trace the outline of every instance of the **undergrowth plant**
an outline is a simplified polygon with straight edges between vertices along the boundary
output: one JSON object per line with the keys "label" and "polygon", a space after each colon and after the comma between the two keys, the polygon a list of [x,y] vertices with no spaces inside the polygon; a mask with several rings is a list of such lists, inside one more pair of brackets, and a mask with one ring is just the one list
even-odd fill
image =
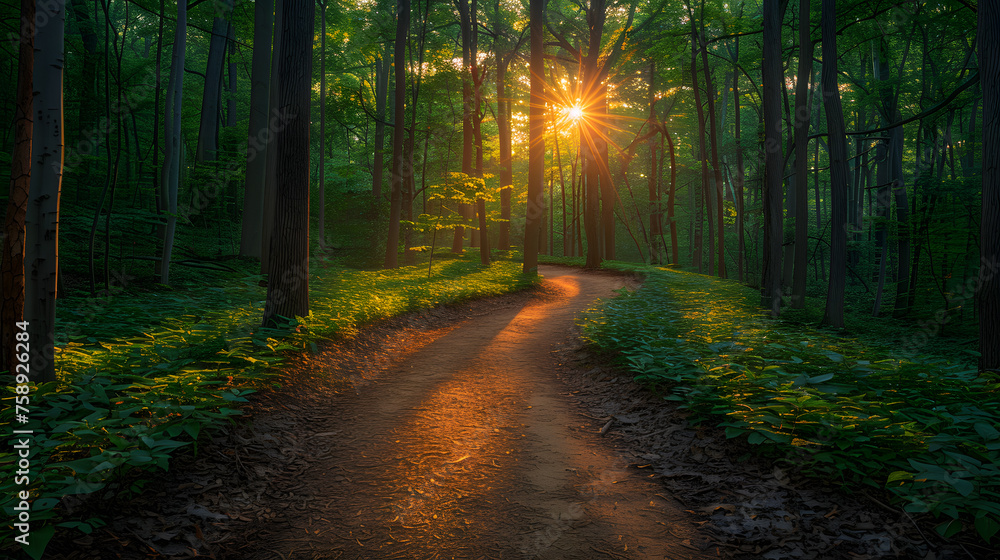
{"label": "undergrowth plant", "polygon": [[646,283],[636,292],[626,292],[589,311],[583,320],[585,338],[598,347],[619,351],[639,381],[668,390],[668,397],[700,418],[717,420],[730,438],[742,437],[774,456],[788,457],[804,474],[889,490],[908,512],[928,513],[941,520],[936,530],[946,538],[971,525],[987,543],[996,537],[1000,524],[1000,377],[982,373],[963,361],[927,356],[903,359],[891,348],[822,328],[766,318],[758,306],[759,293],[738,284],[691,273],[642,266],[611,264],[613,268],[646,274]]}
{"label": "undergrowth plant", "polygon": [[[93,301],[61,301],[57,326],[60,338],[56,347],[58,382],[32,386],[30,422],[16,427],[30,431],[30,545],[24,548],[33,558],[39,558],[58,527],[90,532],[104,520],[72,518],[57,506],[67,496],[98,492],[129,471],[166,471],[177,449],[197,446],[199,435],[238,415],[249,394],[265,385],[286,351],[318,350],[316,342],[354,334],[361,325],[410,311],[515,291],[532,285],[538,279],[522,275],[519,264],[511,260],[498,261],[486,269],[467,257],[452,257],[436,267],[430,280],[423,266],[373,271],[334,268],[312,271],[310,282],[310,316],[290,318],[279,328],[260,328],[265,292],[256,276],[196,291],[176,291],[164,288],[160,292],[104,297],[97,306]],[[7,444],[0,452],[0,504],[8,520],[15,519],[18,492],[26,489],[15,477],[19,457],[12,451],[17,437],[8,432]],[[14,427],[14,385],[10,376],[2,376],[4,385],[0,424]],[[0,526],[0,542],[13,543],[13,525]],[[125,490],[140,493],[144,479],[140,478]]]}

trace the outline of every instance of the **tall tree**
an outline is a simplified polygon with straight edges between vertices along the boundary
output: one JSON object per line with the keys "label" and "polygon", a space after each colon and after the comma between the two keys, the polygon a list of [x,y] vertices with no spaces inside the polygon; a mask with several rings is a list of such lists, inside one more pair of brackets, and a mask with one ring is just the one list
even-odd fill
{"label": "tall tree", "polygon": [[821,26],[822,34],[822,86],[827,122],[831,185],[831,241],[830,274],[824,322],[836,328],[844,328],[844,297],[846,281],[847,247],[847,193],[848,187],[846,134],[837,73],[838,62],[836,40],[836,9],[835,0],[822,0]]}
{"label": "tall tree", "polygon": [[810,31],[810,0],[799,0],[799,49],[797,74],[796,79],[794,120],[795,136],[795,177],[794,186],[796,192],[794,260],[791,308],[804,308],[806,287],[808,259],[808,137],[810,118],[808,103],[809,81],[812,74],[812,62],[813,50]]}
{"label": "tall tree", "polygon": [[396,268],[398,264],[398,256],[399,234],[403,192],[403,162],[403,153],[405,110],[405,50],[410,18],[410,0],[397,0],[397,18],[394,53],[395,86],[394,93],[395,98],[394,117],[392,163],[389,228],[386,254],[384,268]]}
{"label": "tall tree", "polygon": [[166,213],[166,226],[163,230],[162,251],[160,266],[160,283],[169,284],[170,263],[177,220],[177,206],[180,178],[182,150],[181,141],[181,125],[187,18],[187,7],[184,1],[178,3],[172,59],[165,102],[164,138],[165,142],[164,158],[162,172],[161,207]]}
{"label": "tall tree", "polygon": [[283,0],[281,17],[282,27],[280,53],[282,71],[277,104],[289,114],[287,124],[276,133],[275,146],[278,184],[274,217],[274,233],[271,238],[268,290],[262,324],[269,326],[279,322],[280,317],[308,316],[309,240],[310,112],[312,85],[312,52],[315,15],[315,6],[313,0]]}
{"label": "tall tree", "polygon": [[32,81],[34,54],[35,20],[35,0],[21,0],[17,82],[14,125],[15,129],[15,143],[12,157],[10,187],[4,227],[2,266],[0,277],[2,284],[2,307],[0,313],[0,368],[15,374],[15,335],[18,330],[15,324],[24,320],[25,290],[24,259],[25,255],[25,220],[30,187],[33,122],[32,117]]}
{"label": "tall tree", "polygon": [[709,118],[709,137],[715,187],[709,196],[713,198],[716,214],[715,218],[717,225],[718,277],[726,278],[726,270],[724,257],[725,241],[723,213],[724,200],[722,175],[718,153],[719,135],[716,121],[715,100],[715,91],[708,59],[708,45],[705,30],[704,20],[705,14],[705,1],[702,0],[701,5],[698,34],[704,70],[704,79]]}
{"label": "tall tree", "polygon": [[982,204],[980,228],[980,283],[977,302],[979,319],[980,370],[1000,370],[1000,3],[987,1],[979,3],[978,12],[977,45],[983,98],[982,145]]}
{"label": "tall tree", "polygon": [[264,189],[267,161],[266,152],[269,147],[271,133],[268,128],[269,96],[271,73],[271,38],[273,30],[274,0],[254,0],[254,46],[252,58],[250,113],[248,139],[245,196],[240,249],[240,255],[261,258],[261,227],[264,210]]}
{"label": "tall tree", "polygon": [[[277,171],[277,149],[272,145],[266,152],[264,186],[262,195],[263,207],[261,226],[261,274],[269,274],[271,240],[272,236],[278,184]],[[284,7],[284,0],[275,0],[275,23],[272,44],[270,87],[268,93],[268,105],[282,113],[278,116],[282,119],[292,116],[288,112],[286,107],[282,107],[279,103],[282,70],[281,57],[282,34],[285,28],[283,21]],[[272,127],[269,121],[269,129],[272,139],[277,137],[278,127]]]}
{"label": "tall tree", "polygon": [[506,31],[502,13],[500,0],[496,0],[495,4],[493,25],[494,43],[494,51],[496,59],[496,75],[495,80],[497,99],[497,110],[496,117],[498,130],[500,175],[501,221],[499,225],[499,236],[498,249],[507,250],[510,246],[510,226],[513,177],[512,154],[511,113],[512,104],[506,92],[506,77],[509,65],[517,54],[524,35],[523,31],[515,44],[509,47],[505,45],[504,31]]}
{"label": "tall tree", "polygon": [[219,133],[221,88],[224,64],[224,56],[229,24],[227,19],[232,9],[232,0],[218,0],[215,4],[219,14],[214,18],[204,83],[201,114],[200,127],[196,152],[196,158],[198,162],[215,161],[218,148],[218,131]]}
{"label": "tall tree", "polygon": [[763,0],[763,65],[762,69],[765,166],[764,177],[764,228],[762,305],[771,310],[772,316],[777,317],[780,313],[781,298],[782,216],[781,206],[782,178],[784,165],[781,142],[780,92],[783,85],[781,50],[781,30],[782,12],[779,0]]}
{"label": "tall tree", "polygon": [[545,15],[545,0],[529,0],[530,54],[529,143],[528,180],[523,273],[537,273],[538,240],[541,233],[541,224],[545,206],[543,201],[545,153],[544,138],[544,54],[543,22]]}
{"label": "tall tree", "polygon": [[[454,0],[459,13],[460,37],[462,52],[462,163],[461,172],[470,177],[473,172],[474,140],[473,121],[473,97],[472,88],[473,81],[471,55],[473,30],[469,4],[469,0]],[[456,253],[462,253],[465,231],[465,227],[459,226],[455,228],[452,251]],[[458,203],[459,211],[462,217],[467,220],[471,217],[471,209],[469,203]]]}
{"label": "tall tree", "polygon": [[326,37],[327,33],[326,18],[326,10],[327,4],[326,0],[322,0],[318,2],[321,15],[320,22],[321,43],[320,60],[320,134],[318,188],[318,241],[321,250],[325,249],[325,174],[326,142]]}
{"label": "tall tree", "polygon": [[382,190],[384,158],[385,113],[389,74],[392,67],[389,57],[391,50],[391,43],[387,43],[383,55],[375,61],[374,65],[376,116],[375,124],[374,153],[374,159],[372,169],[372,195],[378,201],[382,196]]}
{"label": "tall tree", "polygon": [[37,15],[39,21],[44,17],[48,24],[38,26],[35,35],[35,53],[33,69],[33,88],[37,93],[34,98],[32,114],[34,118],[32,134],[30,183],[25,222],[25,249],[24,272],[26,278],[24,319],[29,322],[31,377],[37,381],[55,381],[54,354],[54,333],[59,253],[58,249],[60,198],[63,175],[64,154],[63,88],[65,4],[63,0],[53,0],[43,5]]}

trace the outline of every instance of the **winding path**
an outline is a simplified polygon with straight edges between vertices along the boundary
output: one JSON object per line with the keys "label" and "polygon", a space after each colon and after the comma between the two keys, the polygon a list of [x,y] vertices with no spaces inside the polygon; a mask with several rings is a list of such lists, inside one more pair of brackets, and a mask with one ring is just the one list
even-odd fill
{"label": "winding path", "polygon": [[562,367],[555,351],[572,341],[575,317],[599,298],[608,297],[625,283],[621,277],[542,266],[546,291],[526,304],[503,308],[466,320],[391,365],[375,382],[358,386],[355,393],[333,397],[331,407],[343,412],[336,421],[319,420],[309,436],[317,453],[309,469],[294,483],[309,488],[313,506],[304,513],[277,512],[282,523],[256,527],[256,544],[222,557],[243,559],[565,559],[692,559],[709,557],[692,548],[693,520],[643,470],[631,469],[583,416],[555,374]]}

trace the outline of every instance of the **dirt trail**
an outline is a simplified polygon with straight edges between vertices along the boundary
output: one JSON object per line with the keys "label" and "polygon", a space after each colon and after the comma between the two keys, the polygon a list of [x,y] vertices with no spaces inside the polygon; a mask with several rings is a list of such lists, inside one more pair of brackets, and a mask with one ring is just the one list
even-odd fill
{"label": "dirt trail", "polygon": [[374,382],[357,384],[355,392],[330,398],[333,411],[310,427],[309,446],[315,453],[307,469],[284,485],[301,494],[307,488],[309,507],[279,511],[270,522],[254,522],[248,529],[254,540],[229,544],[218,557],[246,559],[456,559],[460,558],[619,559],[708,558],[691,546],[694,517],[663,496],[663,487],[626,463],[571,403],[567,389],[554,377],[559,365],[556,349],[572,341],[574,317],[599,297],[607,297],[624,284],[624,278],[576,273],[560,267],[539,267],[546,278],[546,296],[476,317],[434,334],[420,349],[391,364]]}

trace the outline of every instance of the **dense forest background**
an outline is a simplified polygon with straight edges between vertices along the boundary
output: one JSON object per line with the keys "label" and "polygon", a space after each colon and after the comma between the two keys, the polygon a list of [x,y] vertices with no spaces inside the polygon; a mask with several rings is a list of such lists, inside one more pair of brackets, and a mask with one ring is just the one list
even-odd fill
{"label": "dense forest background", "polygon": [[[830,272],[843,268],[848,313],[928,322],[927,337],[955,336],[962,350],[975,350],[973,295],[980,280],[981,98],[975,50],[976,11],[964,2],[842,2],[837,5],[836,73],[846,144],[846,192],[832,191],[829,118],[824,111],[819,3],[782,1],[780,38],[762,43],[762,10],[755,2],[548,3],[545,18],[543,203],[538,250],[551,255],[663,263],[764,286],[766,242],[779,249],[777,280],[786,306],[795,309],[827,294]],[[196,269],[224,270],[247,265],[237,257],[266,258],[276,184],[273,137],[284,127],[277,101],[281,70],[273,7],[264,3],[193,2],[178,14],[176,4],[108,1],[68,3],[65,7],[64,150],[59,216],[60,294],[102,293],[149,281],[182,283]],[[468,246],[501,248],[524,246],[528,140],[527,8],[517,2],[437,4],[415,1],[401,45],[396,39],[396,6],[388,2],[342,2],[316,7],[310,81],[309,201],[311,244],[316,253],[352,266],[393,265],[383,248],[391,235],[408,264],[431,247]],[[782,82],[771,91],[781,125],[765,142],[766,89],[762,62],[766,45],[776,45]],[[846,262],[833,263],[835,198],[846,194]],[[392,209],[393,139],[400,114],[400,208]],[[17,41],[7,40],[2,88],[16,90]],[[780,187],[765,190],[765,152],[770,148],[781,156]],[[6,174],[17,134],[9,125],[0,139]],[[7,123],[14,120],[16,99],[7,95],[2,106]],[[20,18],[15,5],[5,4],[9,33]]]}

